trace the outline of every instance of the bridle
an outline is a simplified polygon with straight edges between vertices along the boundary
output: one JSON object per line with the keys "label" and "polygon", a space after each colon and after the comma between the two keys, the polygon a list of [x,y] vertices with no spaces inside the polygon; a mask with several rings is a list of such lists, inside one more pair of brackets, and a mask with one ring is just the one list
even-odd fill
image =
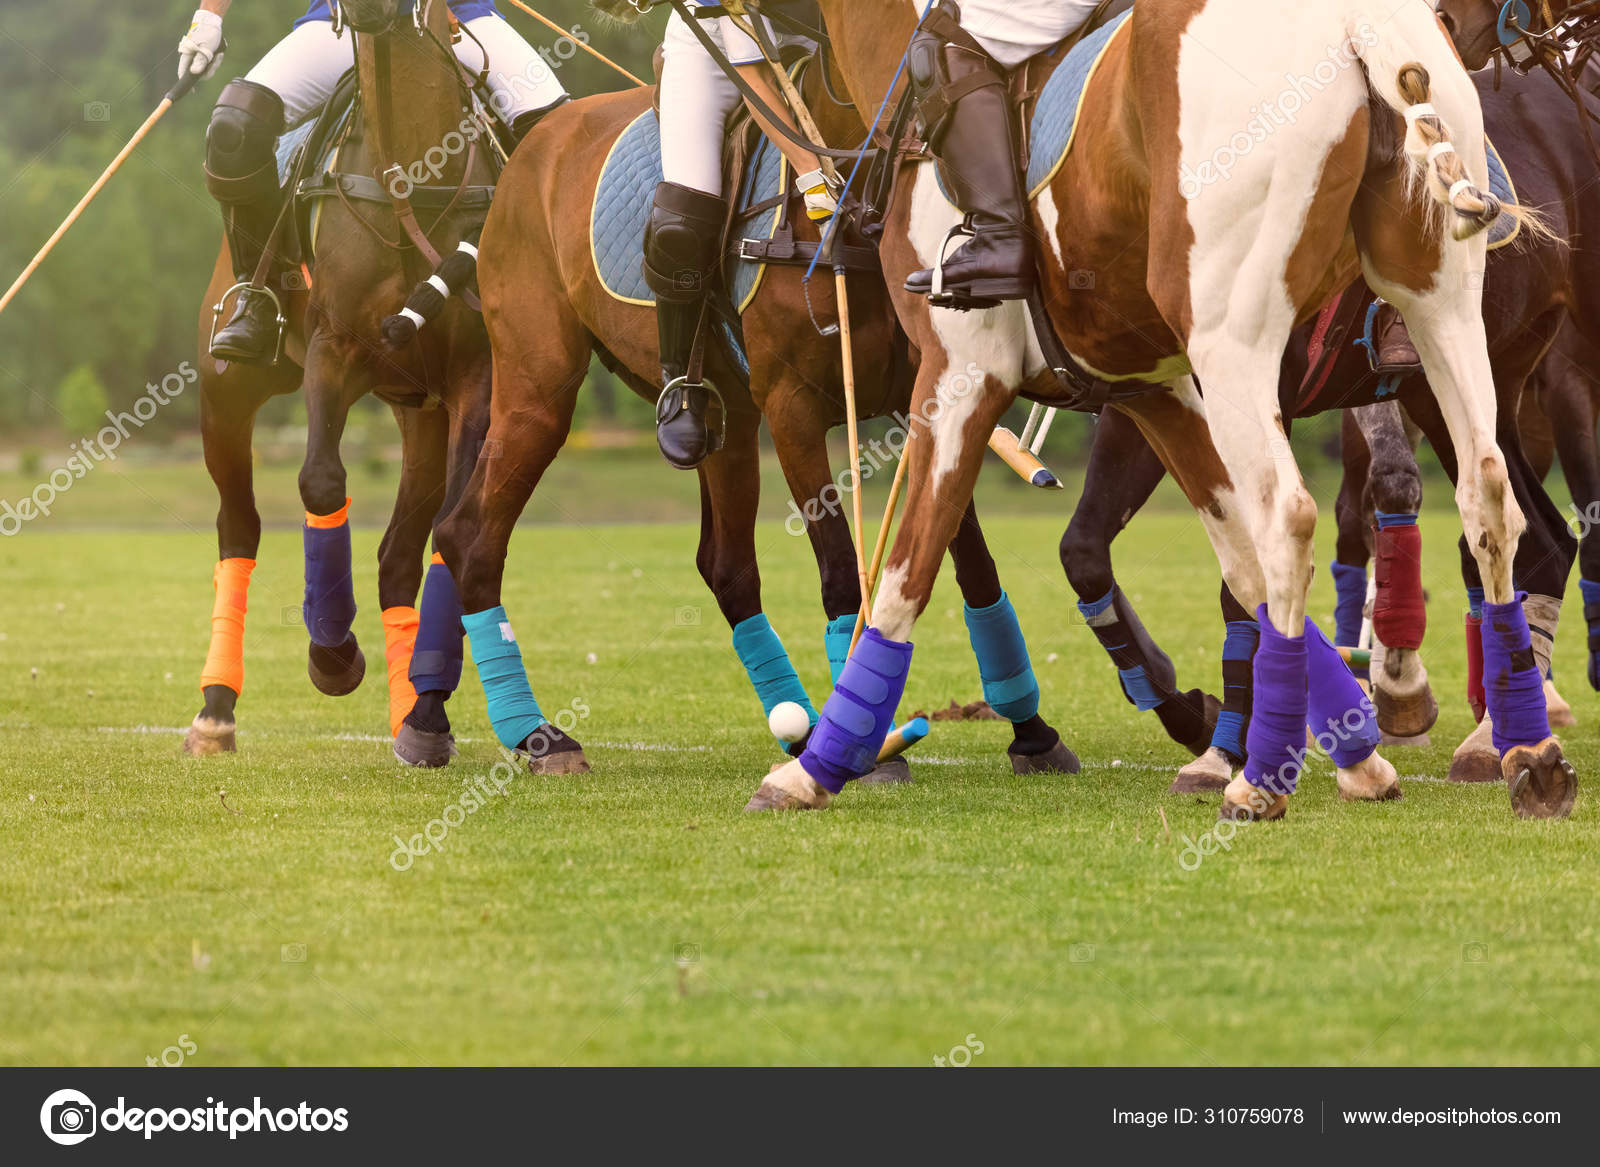
{"label": "bridle", "polygon": [[[414,0],[411,11],[413,25],[419,37],[425,32],[427,12],[433,0]],[[332,18],[333,30],[336,37],[341,37],[349,25],[345,18],[342,5],[336,0],[329,0],[330,14]],[[387,27],[367,35],[386,35],[392,32],[395,21],[393,18]]]}
{"label": "bridle", "polygon": [[1502,61],[1523,76],[1540,67],[1551,76],[1573,102],[1592,154],[1600,162],[1600,150],[1592,124],[1600,118],[1586,103],[1581,77],[1600,47],[1600,0],[1579,0],[1558,16],[1550,0],[1506,0],[1499,13],[1497,24],[1499,45],[1494,54],[1497,70]]}

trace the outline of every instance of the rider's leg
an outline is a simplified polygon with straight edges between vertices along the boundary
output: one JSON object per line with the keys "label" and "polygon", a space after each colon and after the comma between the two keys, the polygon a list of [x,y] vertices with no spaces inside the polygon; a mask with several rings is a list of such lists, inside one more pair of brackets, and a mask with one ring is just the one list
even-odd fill
{"label": "rider's leg", "polygon": [[[283,204],[275,151],[278,135],[315,113],[332,92],[340,76],[354,64],[350,38],[336,39],[329,21],[315,21],[298,26],[244,77],[227,85],[218,100],[207,135],[206,169],[208,189],[222,206],[235,277],[241,284],[253,281]],[[278,272],[267,272],[266,290],[254,287],[241,290],[228,323],[217,332],[210,351],[215,358],[244,363],[265,363],[275,355],[279,332]]]}
{"label": "rider's leg", "polygon": [[668,461],[679,468],[694,468],[714,451],[714,439],[706,419],[714,392],[705,385],[688,382],[693,348],[715,279],[727,209],[721,168],[724,124],[742,98],[676,14],[670,19],[664,44],[660,118],[664,183],[658,188],[645,237],[645,276],[655,294],[664,390],[657,411],[658,444]]}
{"label": "rider's leg", "polygon": [[483,71],[487,52],[488,82],[496,112],[511,129],[515,140],[520,142],[541,118],[570,98],[550,63],[512,25],[499,15],[488,15],[465,22],[466,33],[454,47],[458,60],[475,74]]}

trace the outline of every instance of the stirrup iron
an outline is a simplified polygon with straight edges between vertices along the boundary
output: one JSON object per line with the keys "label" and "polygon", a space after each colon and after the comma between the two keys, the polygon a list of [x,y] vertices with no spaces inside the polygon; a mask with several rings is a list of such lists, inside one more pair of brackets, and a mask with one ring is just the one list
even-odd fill
{"label": "stirrup iron", "polygon": [[212,307],[213,318],[207,348],[208,354],[215,343],[216,335],[221,325],[221,318],[231,297],[246,292],[257,292],[266,296],[272,303],[275,312],[276,338],[271,359],[266,367],[275,367],[282,358],[288,321],[280,297],[269,287],[246,280],[239,282],[227,289]]}

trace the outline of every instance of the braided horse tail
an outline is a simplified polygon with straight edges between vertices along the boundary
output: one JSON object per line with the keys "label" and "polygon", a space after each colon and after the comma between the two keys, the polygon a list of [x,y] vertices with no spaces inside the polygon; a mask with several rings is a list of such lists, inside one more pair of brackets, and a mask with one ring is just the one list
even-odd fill
{"label": "braided horse tail", "polygon": [[381,324],[380,332],[385,346],[391,351],[398,351],[408,346],[423,328],[441,312],[450,298],[471,288],[476,281],[478,262],[478,246],[483,229],[481,224],[468,233],[455,251],[444,257],[438,268],[414,289],[400,313],[386,317]]}
{"label": "braided horse tail", "polygon": [[1413,195],[1434,210],[1438,223],[1457,240],[1466,240],[1488,229],[1502,214],[1510,214],[1536,233],[1549,234],[1531,210],[1507,205],[1479,185],[1467,169],[1467,159],[1458,151],[1452,128],[1462,141],[1480,145],[1483,140],[1481,108],[1475,88],[1429,5],[1418,2],[1396,11],[1357,17],[1350,39],[1366,68],[1369,84],[1379,100],[1404,117],[1408,184]]}

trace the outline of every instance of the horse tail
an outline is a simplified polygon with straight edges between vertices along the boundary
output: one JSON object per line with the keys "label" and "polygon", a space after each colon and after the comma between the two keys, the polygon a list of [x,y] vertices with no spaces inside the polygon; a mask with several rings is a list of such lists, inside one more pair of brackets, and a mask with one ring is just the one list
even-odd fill
{"label": "horse tail", "polygon": [[480,224],[462,240],[456,250],[443,259],[437,269],[414,289],[400,313],[386,317],[381,324],[381,336],[386,347],[392,352],[408,347],[423,328],[441,312],[450,298],[467,289],[476,280],[478,264],[478,245],[483,229]]}
{"label": "horse tail", "polygon": [[1414,193],[1423,188],[1432,207],[1457,240],[1465,240],[1487,229],[1504,213],[1520,214],[1472,180],[1452,138],[1452,124],[1482,142],[1482,115],[1475,89],[1433,13],[1420,4],[1407,6],[1393,15],[1371,16],[1352,33],[1352,41],[1365,66],[1369,84],[1382,105],[1402,115],[1407,126],[1404,146],[1409,184]]}

